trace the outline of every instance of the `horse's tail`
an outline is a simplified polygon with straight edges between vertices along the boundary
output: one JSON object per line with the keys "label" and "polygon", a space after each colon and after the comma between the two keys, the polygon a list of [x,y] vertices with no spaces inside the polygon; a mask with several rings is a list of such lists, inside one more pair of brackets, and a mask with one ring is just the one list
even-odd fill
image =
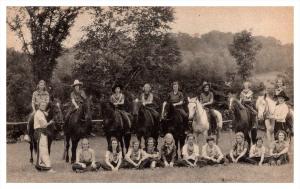
{"label": "horse's tail", "polygon": [[217,127],[220,128],[222,128],[223,124],[223,120],[222,115],[219,111],[215,110],[214,111],[214,112],[216,116]]}

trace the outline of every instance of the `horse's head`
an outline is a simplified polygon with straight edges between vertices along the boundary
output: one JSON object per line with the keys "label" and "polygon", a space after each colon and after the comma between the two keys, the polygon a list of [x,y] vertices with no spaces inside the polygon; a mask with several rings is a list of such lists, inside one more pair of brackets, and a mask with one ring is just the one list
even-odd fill
{"label": "horse's head", "polygon": [[258,115],[258,120],[263,120],[264,118],[264,116],[266,112],[267,106],[266,97],[264,96],[259,96],[257,99],[256,104],[256,108],[258,112],[257,117]]}
{"label": "horse's head", "polygon": [[[50,113],[52,118],[58,127],[59,126],[61,126],[63,123],[63,115],[61,107],[61,101],[59,99],[55,98],[50,104],[50,111],[49,115]],[[60,128],[62,127],[59,127]]]}
{"label": "horse's head", "polygon": [[92,103],[92,96],[89,96],[85,101],[85,103],[83,103],[83,109],[85,117],[85,120],[92,120],[92,115],[91,117],[92,113],[91,111]]}
{"label": "horse's head", "polygon": [[166,102],[164,102],[162,106],[162,110],[161,117],[163,119],[169,119],[174,115],[175,111],[175,109],[172,103]]}
{"label": "horse's head", "polygon": [[133,116],[137,116],[139,112],[141,106],[141,102],[137,99],[135,99],[132,103],[132,112]]}
{"label": "horse's head", "polygon": [[188,106],[189,116],[189,120],[192,120],[195,114],[197,105],[196,103],[197,99],[196,97],[194,98],[192,98],[188,97]]}

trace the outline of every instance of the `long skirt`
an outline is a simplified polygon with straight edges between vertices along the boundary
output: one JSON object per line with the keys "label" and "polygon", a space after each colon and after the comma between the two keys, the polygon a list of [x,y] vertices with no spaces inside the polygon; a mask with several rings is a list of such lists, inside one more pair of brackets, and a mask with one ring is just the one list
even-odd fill
{"label": "long skirt", "polygon": [[35,130],[35,134],[37,141],[37,156],[36,169],[40,171],[50,170],[51,168],[51,164],[49,152],[48,147],[48,139],[47,135],[46,135],[38,129]]}

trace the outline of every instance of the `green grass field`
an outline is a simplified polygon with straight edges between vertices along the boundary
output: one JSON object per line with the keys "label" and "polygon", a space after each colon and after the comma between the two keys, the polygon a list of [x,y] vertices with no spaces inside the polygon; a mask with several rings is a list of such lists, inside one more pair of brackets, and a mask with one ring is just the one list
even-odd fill
{"label": "green grass field", "polygon": [[[284,165],[279,167],[271,167],[267,165],[260,167],[252,165],[238,164],[230,164],[226,166],[208,166],[201,168],[158,168],[154,170],[121,170],[118,172],[106,172],[102,171],[96,172],[74,173],[71,168],[71,164],[67,164],[62,160],[63,148],[63,141],[54,141],[52,148],[51,157],[53,168],[58,172],[54,173],[41,173],[35,170],[34,166],[29,163],[29,145],[26,143],[7,144],[7,182],[21,182],[25,183],[34,182],[68,182],[66,183],[75,182],[150,182],[188,182],[192,183],[199,182],[257,182],[261,183],[272,182],[293,182],[293,145],[291,145],[290,151],[291,161],[288,165]],[[96,152],[96,160],[103,160],[106,147],[106,140],[102,137],[95,137],[90,139],[91,146]],[[230,132],[221,133],[220,147],[225,155],[229,152],[234,134]],[[260,136],[264,135],[264,133],[260,132]],[[201,144],[204,143],[202,139]]]}

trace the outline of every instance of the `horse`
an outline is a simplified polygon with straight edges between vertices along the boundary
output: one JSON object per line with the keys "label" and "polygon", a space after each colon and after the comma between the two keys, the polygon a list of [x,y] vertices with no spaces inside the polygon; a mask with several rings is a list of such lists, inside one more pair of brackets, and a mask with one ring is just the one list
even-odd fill
{"label": "horse", "polygon": [[229,108],[233,113],[233,119],[232,123],[234,130],[235,128],[235,133],[240,132],[241,132],[244,134],[245,138],[249,145],[251,145],[251,140],[253,145],[254,144],[257,136],[257,129],[252,126],[254,125],[251,125],[251,112],[247,110],[247,108],[243,105],[241,103],[233,94],[229,99]]}
{"label": "horse", "polygon": [[[56,137],[58,132],[62,130],[61,128],[63,128],[61,126],[63,122],[63,116],[61,108],[61,103],[59,99],[55,99],[51,102],[49,102],[48,109],[48,115],[46,118],[48,122],[51,120],[55,121],[53,122],[55,123],[50,125],[47,127],[48,149],[49,155],[51,151],[51,146],[52,142],[55,138]],[[33,163],[33,149],[36,153],[37,151],[37,142],[34,138],[34,119],[33,119],[29,121],[28,126],[28,134],[30,138],[30,143],[29,141],[30,147],[30,163]]]}
{"label": "horse", "polygon": [[198,143],[197,139],[198,140],[200,133],[203,133],[204,137],[207,138],[207,136],[212,134],[215,129],[216,138],[216,142],[218,145],[219,138],[220,128],[221,130],[223,122],[222,120],[222,116],[220,112],[214,109],[214,113],[216,117],[217,118],[212,120],[216,122],[216,128],[213,128],[209,121],[207,113],[203,106],[197,98],[188,98],[188,99],[189,121],[190,120],[192,120],[192,126],[193,132],[196,136],[196,142]]}
{"label": "horse", "polygon": [[[275,120],[273,119],[269,119],[268,116],[273,114],[275,110],[275,107],[277,102],[272,99],[269,95],[265,94],[266,95],[260,96],[258,97],[256,101],[256,108],[258,112],[258,120],[260,121],[264,121],[266,128],[266,132],[267,138],[270,144],[274,139],[274,132]],[[289,112],[289,113],[286,120],[287,124],[290,129],[291,130],[287,132],[289,138],[291,139],[291,133],[293,126],[293,111],[290,107]]]}
{"label": "horse", "polygon": [[145,106],[137,99],[133,101],[133,106],[132,111],[133,119],[134,131],[137,136],[137,138],[140,142],[141,144],[141,140],[143,137],[146,142],[149,137],[153,137],[156,141],[156,146],[159,135],[159,118],[154,116],[151,111],[150,109]]}
{"label": "horse", "polygon": [[130,116],[129,119],[124,118],[121,114],[116,108],[113,103],[109,102],[101,102],[101,110],[103,118],[103,122],[104,130],[108,146],[110,145],[110,141],[112,137],[116,137],[120,143],[120,145],[122,148],[122,153],[124,156],[124,148],[126,154],[129,148],[131,138],[131,134],[128,129],[124,129],[126,128],[130,128],[132,124],[132,119]]}
{"label": "horse", "polygon": [[186,120],[180,112],[180,111],[175,108],[172,103],[166,102],[164,102],[162,106],[161,117],[161,122],[160,122],[163,136],[164,134],[170,133],[173,135],[177,149],[180,149],[180,152],[185,142],[186,136],[186,132],[188,129],[188,120]]}
{"label": "horse", "polygon": [[69,156],[70,138],[72,143],[71,154],[71,163],[74,163],[76,159],[76,151],[78,144],[79,140],[85,137],[87,137],[92,127],[92,122],[91,111],[92,99],[91,101],[92,95],[85,100],[83,104],[81,104],[77,110],[72,113],[71,114],[68,120],[66,120],[64,127],[64,132],[65,136],[64,141],[64,149],[63,160],[64,158],[66,162],[69,162]]}

